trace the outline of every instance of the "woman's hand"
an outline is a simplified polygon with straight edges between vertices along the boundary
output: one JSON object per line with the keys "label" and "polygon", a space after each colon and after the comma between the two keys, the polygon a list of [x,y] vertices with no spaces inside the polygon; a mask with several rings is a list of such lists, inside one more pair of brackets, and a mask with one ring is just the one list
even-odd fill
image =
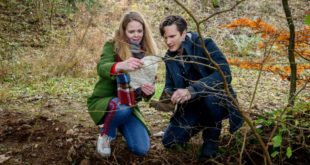
{"label": "woman's hand", "polygon": [[124,72],[133,71],[142,67],[143,66],[143,62],[139,59],[132,57],[130,57],[130,58],[124,61],[120,62],[116,65],[116,72]]}
{"label": "woman's hand", "polygon": [[141,87],[142,92],[147,96],[152,95],[154,93],[155,89],[154,85],[152,84],[143,84]]}
{"label": "woman's hand", "polygon": [[187,101],[191,98],[191,95],[188,89],[179,89],[177,90],[176,90],[173,94],[171,98],[171,101],[175,104],[181,104]]}

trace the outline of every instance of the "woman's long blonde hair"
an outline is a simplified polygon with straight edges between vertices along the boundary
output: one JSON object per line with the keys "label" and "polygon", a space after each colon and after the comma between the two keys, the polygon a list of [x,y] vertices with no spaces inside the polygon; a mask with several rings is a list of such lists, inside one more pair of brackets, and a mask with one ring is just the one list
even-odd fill
{"label": "woman's long blonde hair", "polygon": [[132,56],[130,49],[129,42],[125,33],[127,25],[132,21],[136,21],[142,24],[144,33],[142,38],[141,45],[145,52],[145,55],[157,55],[157,47],[151,34],[151,30],[149,26],[143,17],[140,13],[131,11],[131,12],[126,13],[121,20],[119,28],[116,32],[114,37],[115,47],[117,53],[122,60],[125,60]]}

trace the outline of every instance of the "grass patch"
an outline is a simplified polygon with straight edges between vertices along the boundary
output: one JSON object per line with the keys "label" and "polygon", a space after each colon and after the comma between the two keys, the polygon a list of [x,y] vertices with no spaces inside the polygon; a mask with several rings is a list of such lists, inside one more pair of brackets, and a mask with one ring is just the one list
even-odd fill
{"label": "grass patch", "polygon": [[85,101],[85,100],[91,93],[96,79],[92,78],[77,78],[59,77],[57,78],[51,78],[46,81],[42,82],[34,82],[30,84],[17,84],[14,86],[10,88],[9,93],[12,97],[13,100],[16,99],[28,97],[40,96],[44,95],[48,95],[48,97],[65,97],[73,99],[77,101]]}
{"label": "grass patch", "polygon": [[165,83],[163,82],[159,82],[161,83],[156,83],[155,86],[155,93],[153,97],[153,99],[154,99],[158,100],[161,95],[162,92],[164,88]]}

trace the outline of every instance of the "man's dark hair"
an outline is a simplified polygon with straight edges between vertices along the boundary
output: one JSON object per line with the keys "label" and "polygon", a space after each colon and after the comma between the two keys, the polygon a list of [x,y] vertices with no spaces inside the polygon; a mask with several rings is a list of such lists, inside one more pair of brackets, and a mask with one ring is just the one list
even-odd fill
{"label": "man's dark hair", "polygon": [[160,25],[160,32],[161,36],[164,36],[165,30],[164,32],[164,28],[167,26],[170,26],[174,24],[176,25],[179,32],[182,33],[187,29],[187,23],[181,16],[175,15],[172,15],[168,16],[164,19]]}

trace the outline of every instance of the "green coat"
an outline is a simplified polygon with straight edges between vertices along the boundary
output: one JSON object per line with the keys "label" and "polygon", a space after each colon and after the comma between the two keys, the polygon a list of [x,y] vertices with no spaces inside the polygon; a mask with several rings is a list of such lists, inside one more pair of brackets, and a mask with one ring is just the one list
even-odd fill
{"label": "green coat", "polygon": [[[89,114],[97,126],[107,110],[109,101],[113,98],[117,97],[117,87],[116,78],[115,76],[111,76],[110,73],[112,67],[115,62],[116,56],[116,54],[114,50],[114,43],[110,41],[106,43],[105,43],[101,57],[101,58],[97,66],[97,73],[99,77],[99,79],[95,86],[92,95],[87,99],[87,103]],[[133,108],[133,112],[136,117],[144,124],[148,131],[149,133],[149,131],[144,120],[142,115],[138,107],[137,106]]]}

